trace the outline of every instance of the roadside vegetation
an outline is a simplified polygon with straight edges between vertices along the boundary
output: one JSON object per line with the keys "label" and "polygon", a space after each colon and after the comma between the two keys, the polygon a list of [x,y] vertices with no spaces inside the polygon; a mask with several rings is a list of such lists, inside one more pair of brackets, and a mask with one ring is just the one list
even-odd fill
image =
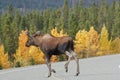
{"label": "roadside vegetation", "polygon": [[[65,36],[70,36],[73,38],[75,45],[74,43],[75,52],[78,54],[79,58],[84,58],[100,56],[120,53],[120,1],[116,2],[114,2],[110,5],[103,1],[101,1],[100,5],[99,5],[95,3],[89,7],[84,7],[82,1],[83,0],[80,0],[78,4],[73,6],[74,7],[69,7],[67,0],[65,0],[63,6],[55,9],[50,9],[50,8],[43,10],[40,11],[36,10],[26,11],[28,12],[24,13],[18,9],[16,9],[11,5],[9,6],[7,11],[0,14],[0,69],[2,69],[14,67],[29,66],[27,65],[43,64],[45,63],[44,59],[44,55],[40,49],[36,47],[32,46],[28,48],[25,45],[27,38],[26,31],[29,30],[31,34],[39,30],[43,33],[41,34],[49,33],[56,37]],[[59,56],[61,57],[53,56],[51,60],[53,62],[59,61],[62,61],[66,59],[64,55]]]}

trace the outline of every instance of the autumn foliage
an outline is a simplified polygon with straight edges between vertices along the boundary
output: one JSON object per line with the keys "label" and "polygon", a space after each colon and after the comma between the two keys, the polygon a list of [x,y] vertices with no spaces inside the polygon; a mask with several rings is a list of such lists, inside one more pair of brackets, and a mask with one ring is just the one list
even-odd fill
{"label": "autumn foliage", "polygon": [[68,36],[67,35],[67,34],[66,32],[65,34],[63,29],[59,31],[58,31],[56,27],[51,30],[51,34],[56,37]]}
{"label": "autumn foliage", "polygon": [[1,69],[5,68],[3,69],[10,68],[10,62],[8,58],[8,53],[5,53],[4,50],[4,46],[2,45],[0,45],[0,69]]}
{"label": "autumn foliage", "polygon": [[91,27],[89,31],[90,32],[84,31],[86,30],[78,31],[75,38],[75,49],[76,53],[80,53],[79,54],[81,53],[81,56],[79,57],[83,57],[94,56],[95,55],[99,47],[99,40],[98,39],[99,37],[97,31],[93,28],[95,27]]}
{"label": "autumn foliage", "polygon": [[88,32],[84,30],[81,30],[77,32],[75,38],[75,42],[74,40],[75,44],[74,46],[75,48],[75,52],[79,54],[80,53],[84,53],[85,52],[87,48],[87,44]]}
{"label": "autumn foliage", "polygon": [[[101,30],[101,32],[99,35],[98,32],[93,28],[95,27],[91,27],[89,31],[87,31],[83,29],[84,30],[79,30],[76,34],[74,41],[75,45],[74,43],[75,52],[79,55],[80,58],[87,57],[99,56],[104,55],[120,53],[120,38],[118,37],[114,39],[110,38],[109,40],[108,36],[109,38],[109,34],[107,29],[104,24]],[[45,57],[41,50],[37,47],[33,46],[29,47],[26,47],[25,44],[28,38],[26,34],[27,30],[20,32],[18,43],[18,47],[15,54],[14,55],[14,62],[12,62],[9,60],[8,53],[5,53],[4,50],[4,46],[2,45],[0,45],[0,69],[6,68],[10,68],[11,66],[16,67],[26,66],[28,65],[41,64],[45,63],[45,59],[44,59]],[[53,30],[52,28],[50,34],[56,37],[67,36],[69,35],[63,31],[65,30],[62,30],[64,29],[58,31],[58,29],[57,28],[53,28]],[[65,57],[66,56],[62,56],[57,58],[57,56],[52,56],[51,61],[53,62],[57,61],[61,61],[63,57],[64,59]]]}
{"label": "autumn foliage", "polygon": [[120,38],[118,37],[116,38],[112,41],[111,42],[110,47],[111,53],[115,54],[120,53]]}
{"label": "autumn foliage", "polygon": [[75,40],[75,45],[74,45],[76,53],[80,56],[78,57],[88,57],[97,56],[111,54],[119,53],[120,51],[120,38],[115,38],[115,40],[110,39],[108,38],[109,34],[107,29],[106,28],[104,24],[103,26],[100,34],[98,34],[98,32],[93,28],[95,27],[91,27],[89,31],[81,30],[76,33]]}

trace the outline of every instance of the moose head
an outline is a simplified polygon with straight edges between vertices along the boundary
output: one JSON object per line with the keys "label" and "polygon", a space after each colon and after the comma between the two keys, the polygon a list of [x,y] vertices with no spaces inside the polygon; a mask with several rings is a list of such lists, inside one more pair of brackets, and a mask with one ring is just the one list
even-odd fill
{"label": "moose head", "polygon": [[29,31],[27,31],[28,41],[27,39],[26,46],[28,47],[32,45],[36,45],[37,47],[36,42],[36,38],[34,37],[39,36],[40,36],[40,31],[35,32],[32,36],[30,35]]}

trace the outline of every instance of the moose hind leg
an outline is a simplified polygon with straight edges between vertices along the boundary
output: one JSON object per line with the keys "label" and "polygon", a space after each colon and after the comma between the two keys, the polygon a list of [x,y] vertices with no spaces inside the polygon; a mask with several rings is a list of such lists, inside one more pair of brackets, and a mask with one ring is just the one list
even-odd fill
{"label": "moose hind leg", "polygon": [[47,63],[47,66],[49,70],[48,77],[52,76],[51,75],[51,70],[52,72],[51,67],[51,63]]}
{"label": "moose hind leg", "polygon": [[77,70],[76,75],[77,77],[80,73],[79,68],[79,59],[77,57],[76,53],[73,51],[71,51],[71,53],[76,62],[77,66]]}
{"label": "moose hind leg", "polygon": [[48,76],[49,78],[51,76],[52,72],[55,73],[57,72],[53,69],[51,69],[51,65],[50,61],[51,55],[47,55],[46,58],[46,63],[49,71]]}
{"label": "moose hind leg", "polygon": [[47,64],[49,70],[48,77],[50,77],[53,71],[54,74],[55,73],[57,72],[53,69],[51,69],[51,63],[50,62],[48,63]]}
{"label": "moose hind leg", "polygon": [[66,62],[65,67],[66,72],[68,72],[68,64],[69,64],[72,57],[72,56],[67,50],[65,53],[68,57],[68,61]]}

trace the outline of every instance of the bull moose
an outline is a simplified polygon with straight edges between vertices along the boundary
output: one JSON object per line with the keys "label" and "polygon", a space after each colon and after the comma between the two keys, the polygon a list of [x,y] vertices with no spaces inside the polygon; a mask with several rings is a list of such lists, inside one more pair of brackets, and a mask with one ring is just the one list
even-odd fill
{"label": "bull moose", "polygon": [[50,77],[52,72],[56,73],[57,72],[53,69],[51,69],[51,65],[50,60],[51,56],[54,55],[66,54],[68,56],[68,60],[65,65],[65,69],[67,73],[68,71],[68,65],[70,61],[72,58],[76,61],[77,67],[76,77],[77,76],[78,76],[80,72],[79,71],[79,61],[76,54],[75,54],[74,50],[74,46],[73,39],[71,37],[67,36],[59,37],[55,37],[49,34],[43,34],[45,35],[40,34],[40,31],[38,31],[31,35],[29,34],[29,30],[27,33],[28,39],[26,43],[27,48],[28,47],[32,45],[40,48],[45,55],[45,59],[47,66],[49,70],[48,77]]}

